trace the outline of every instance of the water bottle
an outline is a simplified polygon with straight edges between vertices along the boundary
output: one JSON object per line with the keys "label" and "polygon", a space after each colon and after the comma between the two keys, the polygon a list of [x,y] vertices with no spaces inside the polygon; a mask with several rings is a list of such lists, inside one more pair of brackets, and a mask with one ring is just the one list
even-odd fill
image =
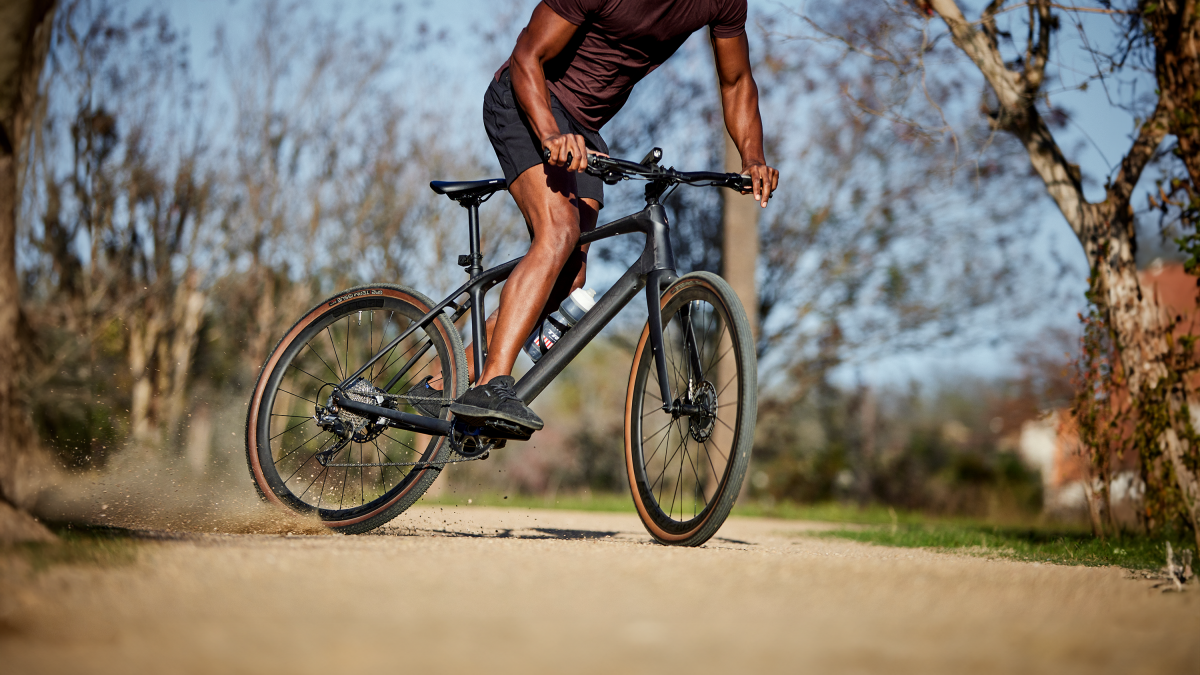
{"label": "water bottle", "polygon": [[560,305],[559,310],[552,313],[534,330],[525,343],[524,352],[536,363],[561,337],[569,328],[577,324],[594,305],[596,292],[591,289],[575,289]]}

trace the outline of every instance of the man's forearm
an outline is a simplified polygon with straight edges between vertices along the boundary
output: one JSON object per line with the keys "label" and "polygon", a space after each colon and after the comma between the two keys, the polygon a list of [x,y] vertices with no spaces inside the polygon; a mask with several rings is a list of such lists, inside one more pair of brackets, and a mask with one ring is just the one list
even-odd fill
{"label": "man's forearm", "polygon": [[753,77],[747,75],[740,78],[735,82],[721,88],[723,113],[729,133],[739,151],[744,168],[758,164],[766,164],[763,143],[763,130],[759,106],[758,89]]}
{"label": "man's forearm", "polygon": [[550,94],[546,83],[543,66],[537,56],[519,50],[514,53],[510,63],[510,74],[517,103],[527,116],[536,135],[543,141],[550,136],[560,133],[557,123],[551,111]]}

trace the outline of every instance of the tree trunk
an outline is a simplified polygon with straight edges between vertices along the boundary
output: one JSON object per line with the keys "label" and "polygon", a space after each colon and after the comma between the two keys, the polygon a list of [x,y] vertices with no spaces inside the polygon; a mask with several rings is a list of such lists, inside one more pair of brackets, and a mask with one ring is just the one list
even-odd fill
{"label": "tree trunk", "polygon": [[34,497],[31,475],[36,458],[33,435],[22,400],[19,375],[22,352],[19,331],[21,321],[20,290],[15,261],[15,243],[20,197],[19,188],[27,142],[38,97],[38,85],[49,47],[55,3],[51,0],[7,1],[0,9],[0,513],[0,540],[7,541],[54,538],[51,534],[25,513]]}
{"label": "tree trunk", "polygon": [[[975,63],[997,96],[998,108],[993,114],[993,125],[1016,136],[1024,144],[1033,167],[1081,243],[1092,271],[1093,297],[1115,335],[1131,394],[1136,398],[1160,386],[1167,386],[1172,348],[1168,321],[1154,296],[1143,294],[1137,277],[1133,215],[1130,200],[1141,173],[1184,108],[1198,106],[1198,101],[1175,102],[1165,90],[1152,117],[1143,123],[1118,172],[1106,187],[1106,198],[1100,203],[1088,203],[1084,197],[1079,167],[1068,162],[1034,104],[1040,93],[1049,53],[1051,27],[1054,23],[1049,0],[1032,0],[1030,12],[1039,31],[1030,30],[1030,43],[1023,71],[1010,71],[988,31],[996,32],[992,15],[1001,3],[992,3],[984,13],[980,29],[966,21],[955,0],[929,0],[929,7],[945,21],[957,46]],[[1170,424],[1158,437],[1159,446],[1170,463],[1200,550],[1200,474],[1184,458],[1199,451],[1186,441],[1195,435],[1185,410],[1198,409],[1182,385],[1161,393]],[[1184,34],[1195,35],[1195,20],[1189,21]],[[1155,42],[1161,68],[1163,44]],[[1195,12],[1195,0],[1187,0],[1189,11]],[[1158,11],[1171,11],[1165,2]]]}
{"label": "tree trunk", "polygon": [[[723,191],[723,228],[722,275],[738,296],[746,311],[754,339],[758,340],[758,297],[756,285],[757,262],[759,251],[758,221],[760,206],[750,195],[737,195],[730,191]],[[725,172],[740,173],[742,164],[740,155],[731,137],[725,132]]]}
{"label": "tree trunk", "polygon": [[[753,338],[757,341],[759,333],[757,319],[758,300],[756,276],[759,247],[758,219],[760,207],[751,195],[738,195],[731,191],[722,191],[723,201],[722,275],[737,295],[747,314]],[[741,155],[727,131],[723,134],[725,139],[725,172],[740,173],[742,166]],[[732,361],[722,358],[717,367],[717,389],[722,390],[736,375]],[[732,447],[732,429],[719,426],[713,434],[718,447]],[[732,344],[727,335],[718,347],[720,353],[724,353]],[[716,476],[711,476],[705,490],[710,494],[716,489]],[[748,483],[743,483],[742,494],[747,490]]]}

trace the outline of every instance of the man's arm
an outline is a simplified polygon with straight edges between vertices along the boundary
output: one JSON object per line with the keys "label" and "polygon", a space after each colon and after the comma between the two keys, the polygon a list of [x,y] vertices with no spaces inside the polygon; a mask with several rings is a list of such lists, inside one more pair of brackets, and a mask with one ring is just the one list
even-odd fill
{"label": "man's arm", "polygon": [[[551,109],[550,95],[544,75],[544,64],[562,52],[578,28],[564,19],[543,3],[538,3],[528,25],[520,34],[510,60],[509,68],[517,103],[525,113],[543,146],[551,152],[549,164],[566,167],[571,171],[582,171],[586,168],[587,152],[584,138],[576,134],[561,134]],[[567,156],[571,155],[571,163],[567,163]]]}
{"label": "man's arm", "polygon": [[765,207],[772,193],[778,186],[778,171],[766,164],[763,146],[763,134],[758,102],[758,89],[751,72],[747,35],[743,34],[732,38],[716,38],[712,40],[726,126],[742,158],[742,173],[752,176],[754,197]]}

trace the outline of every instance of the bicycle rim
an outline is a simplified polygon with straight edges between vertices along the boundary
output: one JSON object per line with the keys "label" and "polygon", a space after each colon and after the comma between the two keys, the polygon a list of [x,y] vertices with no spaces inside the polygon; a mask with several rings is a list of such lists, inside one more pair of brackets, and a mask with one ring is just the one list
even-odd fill
{"label": "bicycle rim", "polygon": [[635,355],[627,403],[626,428],[626,457],[630,486],[638,512],[649,532],[662,543],[697,546],[712,536],[726,518],[739,491],[748,461],[756,412],[756,367],[748,324],[735,296],[722,278],[702,273],[683,277],[663,294],[664,350],[674,402],[691,408],[691,414],[664,412],[653,353],[645,329]]}
{"label": "bicycle rim", "polygon": [[[424,314],[432,303],[412,290],[380,285],[349,290],[321,304],[298,322],[276,348],[263,369],[252,403],[247,428],[248,457],[253,477],[263,494],[299,512],[315,514],[328,525],[357,532],[380,525],[418,499],[441,468],[428,465],[450,457],[445,437],[430,437],[384,426],[343,412],[341,434],[323,427],[316,419],[335,386]],[[378,396],[395,408],[419,415],[404,399],[387,398],[387,393],[402,393],[428,375],[447,399],[460,394],[466,385],[461,343],[456,330],[441,316],[397,345],[363,374],[357,390],[369,403],[380,404]],[[382,388],[395,378],[395,385],[386,393]],[[441,418],[449,417],[448,408],[442,408]]]}

